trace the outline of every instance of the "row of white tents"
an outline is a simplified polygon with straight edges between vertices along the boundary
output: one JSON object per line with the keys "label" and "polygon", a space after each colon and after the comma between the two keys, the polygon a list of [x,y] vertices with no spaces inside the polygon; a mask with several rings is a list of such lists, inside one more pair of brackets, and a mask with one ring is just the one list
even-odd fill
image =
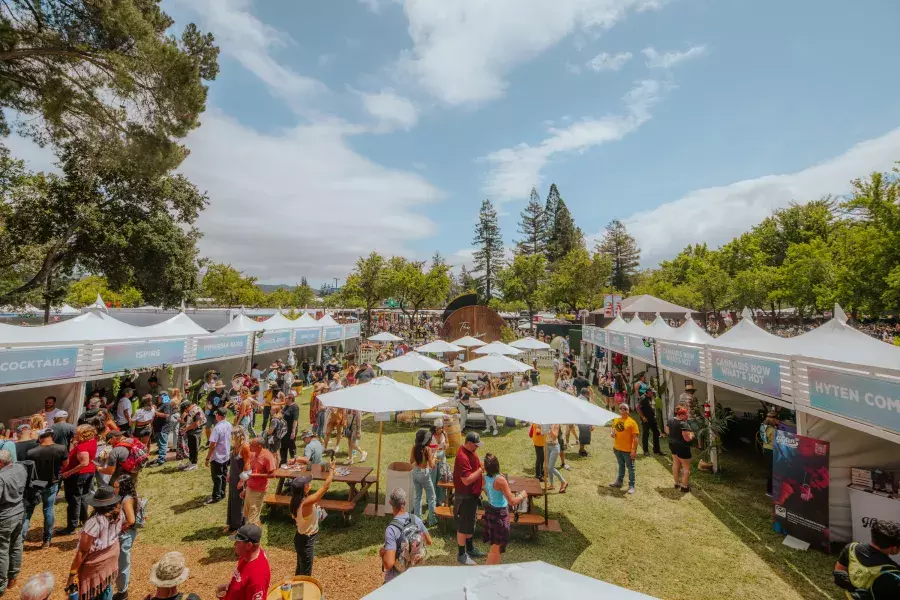
{"label": "row of white tents", "polygon": [[756,412],[760,401],[796,410],[798,434],[830,442],[830,523],[833,540],[847,540],[851,535],[849,490],[850,467],[900,469],[900,372],[900,348],[872,338],[848,325],[845,313],[836,305],[833,318],[816,329],[794,338],[781,338],[755,325],[749,310],[742,312],[742,320],[721,336],[713,339],[687,315],[684,324],[674,329],[658,316],[650,325],[637,318],[627,321],[618,316],[606,328],[583,326],[583,340],[629,357],[632,374],[643,370],[640,364],[659,366],[668,385],[667,414],[671,415],[674,401],[684,389],[684,377],[696,382],[697,396],[701,402],[709,402],[714,411],[716,402],[733,408],[737,412]]}
{"label": "row of white tents", "polygon": [[34,413],[41,408],[44,395],[55,395],[59,405],[69,412],[72,419],[79,413],[88,386],[109,388],[114,375],[133,370],[145,370],[138,380],[139,386],[148,377],[150,368],[166,366],[155,374],[163,387],[177,387],[190,377],[200,377],[206,369],[213,367],[225,376],[250,370],[251,355],[267,367],[277,352],[285,356],[292,347],[319,360],[325,345],[347,343],[360,337],[360,323],[340,324],[327,315],[318,320],[307,314],[293,321],[278,313],[263,321],[255,321],[242,312],[228,324],[213,332],[204,329],[183,312],[155,325],[140,327],[121,322],[96,308],[77,317],[49,325],[32,327],[0,325],[0,420],[4,421]]}

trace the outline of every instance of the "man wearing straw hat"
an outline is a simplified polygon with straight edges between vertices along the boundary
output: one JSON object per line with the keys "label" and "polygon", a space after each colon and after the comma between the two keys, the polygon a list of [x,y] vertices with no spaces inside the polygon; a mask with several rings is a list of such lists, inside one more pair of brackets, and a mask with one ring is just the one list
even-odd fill
{"label": "man wearing straw hat", "polygon": [[199,596],[193,593],[186,595],[179,593],[177,588],[189,578],[189,570],[186,566],[184,556],[179,552],[172,551],[165,554],[161,557],[160,561],[154,564],[150,572],[149,581],[155,588],[155,592],[149,600],[200,600]]}

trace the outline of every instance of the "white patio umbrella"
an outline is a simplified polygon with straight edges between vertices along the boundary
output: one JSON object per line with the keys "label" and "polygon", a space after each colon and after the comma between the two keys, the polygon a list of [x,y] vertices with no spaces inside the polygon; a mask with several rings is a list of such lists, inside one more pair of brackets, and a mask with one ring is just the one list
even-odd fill
{"label": "white patio umbrella", "polygon": [[369,341],[380,342],[394,342],[403,340],[403,338],[395,335],[388,332],[383,332],[372,336],[368,338]]}
{"label": "white patio umbrella", "polygon": [[544,342],[538,340],[530,336],[509,343],[510,346],[518,349],[527,350],[545,350],[552,349],[550,345]]}
{"label": "white patio umbrella", "polygon": [[[411,410],[419,411],[430,409],[444,402],[441,397],[426,389],[398,382],[388,377],[375,377],[371,382],[356,385],[320,395],[319,398],[324,406],[366,412],[393,412]],[[377,507],[380,479],[380,462],[382,449],[383,421],[379,421],[379,440],[377,457],[375,503]]]}
{"label": "white patio umbrella", "polygon": [[522,351],[499,341],[496,341],[478,348],[473,352],[476,354],[486,355],[495,353],[510,356],[516,356],[522,353]]}
{"label": "white patio umbrella", "polygon": [[483,341],[471,336],[465,336],[449,343],[457,346],[461,346],[466,348],[484,346],[486,343]]}
{"label": "white patio umbrella", "polygon": [[436,340],[434,341],[415,348],[416,352],[432,353],[436,353],[440,354],[445,353],[452,353],[464,351],[465,347],[455,345],[443,340]]}
{"label": "white patio umbrella", "polygon": [[428,371],[437,371],[448,367],[449,366],[437,360],[422,355],[417,352],[410,352],[403,355],[377,364],[383,371],[415,372]]}
{"label": "white patio umbrella", "polygon": [[[578,398],[547,385],[538,385],[529,389],[494,398],[476,401],[486,414],[497,415],[530,422],[542,425],[549,424],[605,425],[619,415]],[[550,477],[544,476],[544,500],[545,526],[548,522],[547,482]],[[548,453],[545,453],[545,474],[549,473]]]}
{"label": "white patio umbrella", "polygon": [[532,367],[520,361],[498,354],[492,354],[487,356],[483,356],[461,364],[460,366],[468,371],[491,373],[491,374],[508,373],[523,373],[533,369]]}
{"label": "white patio umbrella", "polygon": [[652,597],[539,561],[525,563],[498,565],[480,565],[466,568],[435,566],[418,566],[407,571],[363,598],[363,600],[393,600],[399,598],[416,598],[420,600],[462,600],[476,597],[480,600],[505,600],[509,598],[519,598],[523,600],[554,598],[602,598],[608,600],[652,600]]}

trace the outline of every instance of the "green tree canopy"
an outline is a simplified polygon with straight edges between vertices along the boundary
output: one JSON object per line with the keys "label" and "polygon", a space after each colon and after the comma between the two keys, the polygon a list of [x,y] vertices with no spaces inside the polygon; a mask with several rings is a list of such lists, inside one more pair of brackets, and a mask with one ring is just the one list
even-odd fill
{"label": "green tree canopy", "polygon": [[401,311],[415,320],[419,311],[423,308],[442,305],[447,296],[450,285],[449,270],[447,265],[442,260],[438,260],[426,271],[424,262],[412,261],[402,257],[392,257],[388,262],[385,276],[388,296],[398,301]]}
{"label": "green tree canopy", "polygon": [[103,301],[113,306],[120,307],[136,307],[144,304],[143,298],[139,290],[132,286],[127,285],[116,291],[111,289],[105,277],[95,275],[91,275],[72,283],[69,287],[66,302],[76,307],[84,307],[93,304],[96,300],[99,294]]}
{"label": "green tree canopy", "polygon": [[[211,34],[202,33],[191,23],[176,37],[173,33],[173,20],[161,9],[157,0],[6,0],[0,10],[0,107],[31,117],[41,117],[23,126],[24,131],[42,142],[67,143],[77,139],[116,150],[117,155],[147,172],[164,173],[176,167],[186,154],[177,141],[199,125],[199,116],[205,108],[207,89],[203,82],[216,78],[218,50]],[[8,133],[7,121],[0,112],[0,129]]]}
{"label": "green tree canopy", "polygon": [[229,264],[211,263],[207,267],[202,279],[200,294],[213,300],[215,304],[229,308],[241,306],[260,306],[266,303],[266,296],[256,285],[257,281],[255,277],[246,276],[240,271]]}
{"label": "green tree canopy", "polygon": [[[388,288],[387,265],[385,259],[379,254],[373,251],[368,257],[360,257],[357,261],[354,271],[349,274],[339,296],[344,305],[350,307],[363,307],[366,311],[366,337],[371,334],[371,310],[388,296]],[[338,293],[333,295],[338,297]]]}
{"label": "green tree canopy", "polygon": [[504,258],[504,251],[503,240],[496,211],[490,200],[486,199],[482,203],[473,241],[476,250],[473,256],[475,264],[474,272],[481,274],[477,276],[478,287],[483,303],[487,304],[493,295],[497,273],[502,266]]}
{"label": "green tree canopy", "polygon": [[498,272],[498,286],[503,296],[504,301],[521,303],[527,308],[533,328],[534,314],[541,304],[544,296],[547,277],[547,267],[545,257],[541,254],[521,254],[516,256],[510,264]]}
{"label": "green tree canopy", "polygon": [[522,255],[544,254],[547,246],[548,228],[547,216],[535,188],[532,188],[529,202],[521,214],[518,228],[518,232],[522,237],[516,244],[516,253]]}
{"label": "green tree canopy", "polygon": [[630,289],[633,279],[637,273],[640,262],[640,249],[635,240],[628,232],[624,224],[618,220],[613,220],[607,226],[603,237],[597,245],[597,251],[610,258],[612,266],[610,281],[611,286],[619,291],[626,292]]}
{"label": "green tree canopy", "polygon": [[559,308],[564,308],[575,314],[581,308],[589,309],[599,305],[601,296],[611,275],[612,264],[610,258],[597,253],[591,256],[585,248],[581,247],[573,250],[559,260],[550,275],[544,289],[544,298],[545,304]]}

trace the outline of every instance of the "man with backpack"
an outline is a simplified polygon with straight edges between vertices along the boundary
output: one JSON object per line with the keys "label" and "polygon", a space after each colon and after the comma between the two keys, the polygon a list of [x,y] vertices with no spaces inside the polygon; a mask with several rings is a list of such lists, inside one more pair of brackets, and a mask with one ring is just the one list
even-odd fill
{"label": "man with backpack", "polygon": [[385,532],[385,544],[380,550],[383,566],[385,584],[408,569],[424,562],[426,554],[426,546],[432,545],[432,539],[420,517],[408,513],[406,493],[402,488],[395,488],[391,493],[389,499],[393,514],[393,518]]}
{"label": "man with backpack", "polygon": [[846,598],[857,600],[883,600],[900,598],[900,566],[889,557],[900,553],[900,523],[886,520],[878,520],[871,527],[871,542],[867,544],[854,542],[844,547],[834,567],[833,574],[834,584],[846,591]]}
{"label": "man with backpack", "polygon": [[139,472],[149,459],[149,454],[145,445],[138,439],[131,437],[127,437],[120,431],[112,431],[107,434],[107,441],[112,447],[108,454],[106,467],[98,470],[102,473],[110,475],[109,485],[112,486],[123,473],[131,476],[136,490],[137,488]]}

